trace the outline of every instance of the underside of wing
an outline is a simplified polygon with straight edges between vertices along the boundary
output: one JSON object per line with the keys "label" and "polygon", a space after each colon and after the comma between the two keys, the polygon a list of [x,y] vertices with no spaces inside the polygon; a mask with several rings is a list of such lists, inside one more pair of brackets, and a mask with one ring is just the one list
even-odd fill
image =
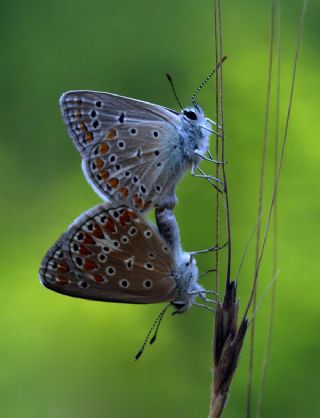
{"label": "underside of wing", "polygon": [[129,303],[153,303],[174,300],[175,281],[171,276],[174,266],[174,262],[172,254],[156,230],[141,216],[124,206],[114,208],[106,204],[97,207],[87,212],[76,220],[49,251],[43,260],[40,269],[40,278],[43,284],[50,289],[68,295],[88,299]]}
{"label": "underside of wing", "polygon": [[85,156],[90,148],[100,140],[106,136],[107,132],[113,127],[126,123],[149,121],[150,122],[155,121],[168,123],[177,127],[180,123],[180,119],[177,112],[158,105],[109,93],[96,92],[92,91],[70,91],[63,94],[60,100],[60,104],[63,120],[67,127],[70,136],[81,154]]}
{"label": "underside of wing", "polygon": [[103,198],[107,197],[120,203],[124,203],[130,207],[143,211],[159,202],[173,201],[166,206],[174,206],[174,192],[175,184],[179,177],[179,172],[183,172],[183,156],[178,133],[176,129],[165,123],[153,122],[144,122],[143,124],[125,123],[117,127],[110,129],[101,142],[93,147],[89,155],[83,160],[83,169],[87,179],[92,186]]}

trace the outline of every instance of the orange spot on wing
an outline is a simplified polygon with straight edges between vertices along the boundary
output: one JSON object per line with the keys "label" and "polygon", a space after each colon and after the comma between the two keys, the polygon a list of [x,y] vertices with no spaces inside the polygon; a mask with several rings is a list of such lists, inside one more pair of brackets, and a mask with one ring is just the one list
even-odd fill
{"label": "orange spot on wing", "polygon": [[101,275],[97,274],[92,274],[93,278],[93,279],[96,283],[100,283],[104,281],[104,279]]}
{"label": "orange spot on wing", "polygon": [[94,224],[94,229],[92,233],[92,235],[93,235],[98,238],[104,238],[104,235],[102,231],[98,225],[96,224]]}
{"label": "orange spot on wing", "polygon": [[84,123],[82,121],[79,125],[80,130],[84,131],[82,132],[87,132],[88,131]]}
{"label": "orange spot on wing", "polygon": [[117,131],[115,129],[111,129],[108,131],[107,138],[112,140],[116,138],[117,134]]}
{"label": "orange spot on wing", "polygon": [[117,187],[119,183],[118,179],[116,178],[111,178],[108,182],[111,186],[113,188],[117,188]]}
{"label": "orange spot on wing", "polygon": [[144,203],[142,199],[140,198],[139,198],[137,194],[134,194],[133,197],[132,197],[136,207],[139,207],[137,208],[142,209],[144,207]]}
{"label": "orange spot on wing", "polygon": [[101,143],[99,147],[100,154],[102,154],[103,155],[108,153],[110,149],[109,145],[105,143]]}
{"label": "orange spot on wing", "polygon": [[85,136],[85,140],[88,142],[92,142],[94,138],[93,134],[91,132],[87,132]]}
{"label": "orange spot on wing", "polygon": [[92,253],[91,252],[91,251],[86,248],[85,246],[81,245],[80,248],[79,252],[81,256],[86,256]]}
{"label": "orange spot on wing", "polygon": [[98,169],[101,169],[104,165],[104,163],[102,159],[98,158],[97,158],[95,162]]}
{"label": "orange spot on wing", "polygon": [[127,211],[131,219],[135,219],[139,217],[138,216],[134,211],[131,210],[129,210]]}
{"label": "orange spot on wing", "polygon": [[116,229],[114,220],[110,217],[109,217],[105,226],[106,231],[109,232],[113,233],[116,232]]}
{"label": "orange spot on wing", "polygon": [[57,276],[55,279],[56,283],[60,285],[65,285],[69,283],[69,280],[66,278],[61,276]]}
{"label": "orange spot on wing", "polygon": [[65,273],[69,271],[69,268],[67,263],[66,260],[62,260],[58,262],[57,268],[59,272],[63,272]]}
{"label": "orange spot on wing", "polygon": [[81,112],[79,112],[81,111],[77,109],[75,113],[75,116],[80,119],[82,116]]}
{"label": "orange spot on wing", "polygon": [[109,174],[107,170],[104,170],[100,172],[100,176],[105,180],[103,181],[107,181],[109,177]]}
{"label": "orange spot on wing", "polygon": [[94,245],[95,243],[95,242],[92,237],[88,234],[85,234],[85,237],[83,242],[86,244],[89,244]]}
{"label": "orange spot on wing", "polygon": [[148,201],[144,204],[143,209],[147,209],[151,206],[152,202],[153,201],[148,200],[150,201]]}
{"label": "orange spot on wing", "polygon": [[121,196],[128,197],[129,191],[128,193],[128,188],[126,187],[121,187],[120,192],[120,193],[123,195]]}
{"label": "orange spot on wing", "polygon": [[97,265],[91,260],[86,260],[83,266],[83,269],[86,270],[93,270],[97,268]]}
{"label": "orange spot on wing", "polygon": [[125,226],[126,223],[130,222],[130,218],[131,219],[128,211],[126,209],[120,217],[120,222],[122,226]]}

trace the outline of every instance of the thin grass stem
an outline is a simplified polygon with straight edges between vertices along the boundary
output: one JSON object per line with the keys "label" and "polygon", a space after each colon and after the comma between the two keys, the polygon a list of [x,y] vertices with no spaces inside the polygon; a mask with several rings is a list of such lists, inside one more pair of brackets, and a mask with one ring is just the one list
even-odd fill
{"label": "thin grass stem", "polygon": [[[270,32],[269,47],[269,69],[268,74],[267,89],[265,113],[264,128],[262,150],[261,166],[260,173],[258,207],[258,218],[262,212],[264,195],[265,171],[267,151],[267,145],[269,133],[269,125],[270,103],[272,80],[274,33],[275,0],[271,0]],[[253,318],[250,332],[249,355],[248,375],[247,386],[246,413],[246,418],[250,418],[251,416],[252,397],[254,350],[255,326],[255,322]],[[257,283],[258,277],[255,278],[259,258],[260,248],[261,224],[261,218],[257,224],[256,239],[255,264],[254,273],[254,279]],[[256,308],[257,298],[257,286],[256,284],[253,294],[253,312]]]}
{"label": "thin grass stem", "polygon": [[259,271],[263,257],[271,222],[271,219],[275,202],[279,184],[279,181],[282,169],[284,158],[284,154],[286,146],[287,140],[292,107],[295,84],[297,67],[298,59],[300,51],[304,24],[304,20],[307,7],[308,3],[308,0],[304,0],[300,17],[299,29],[298,34],[296,47],[293,65],[293,71],[291,84],[289,101],[288,105],[283,138],[281,146],[279,161],[271,202],[269,210],[268,215],[265,233],[258,262],[256,271],[255,278],[250,296],[244,313],[244,317],[246,317],[251,306],[256,285],[257,279],[257,274]]}
{"label": "thin grass stem", "polygon": [[[263,398],[266,381],[267,371],[270,357],[271,345],[273,330],[275,309],[276,293],[276,282],[272,287],[270,311],[269,314],[267,334],[265,346],[260,383],[258,391],[258,397],[256,411],[256,418],[260,418],[261,415]],[[277,38],[277,73],[276,98],[275,121],[275,133],[274,156],[274,182],[276,182],[277,171],[279,162],[279,133],[280,111],[280,94],[281,72],[281,28],[280,9],[278,5],[277,18],[278,23]],[[272,273],[275,278],[278,270],[278,230],[277,207],[277,195],[276,193],[273,214],[273,224],[272,261],[273,259]]]}

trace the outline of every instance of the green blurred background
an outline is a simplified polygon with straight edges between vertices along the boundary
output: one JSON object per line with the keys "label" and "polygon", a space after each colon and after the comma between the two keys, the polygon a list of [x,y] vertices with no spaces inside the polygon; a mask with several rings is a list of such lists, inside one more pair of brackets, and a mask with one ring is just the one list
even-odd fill
{"label": "green blurred background", "polygon": [[[68,298],[43,288],[38,281],[38,267],[44,254],[75,217],[100,201],[86,182],[80,168],[80,159],[61,120],[58,99],[62,92],[72,89],[89,89],[112,92],[178,108],[164,74],[172,73],[182,103],[186,104],[194,90],[214,65],[213,1],[167,0],[155,2],[143,0],[117,2],[108,0],[30,1],[14,0],[2,2],[1,21],[1,151],[0,156],[1,190],[1,273],[0,416],[8,418],[38,418],[206,417],[208,413],[211,361],[212,318],[209,312],[193,308],[185,315],[165,318],[156,344],[136,364],[133,359],[160,307],[111,304]],[[319,162],[319,2],[310,2],[297,74],[297,82],[279,198],[279,278],[272,350],[263,406],[263,417],[320,417],[319,382],[320,347],[319,320],[319,225],[320,199],[318,190]],[[227,166],[230,192],[234,255],[233,274],[237,271],[242,252],[256,220],[258,181],[268,66],[269,1],[222,1],[224,54],[229,55],[224,67],[224,92]],[[179,204],[176,209],[185,250],[204,249],[214,241],[214,194],[206,182],[187,175],[178,187]],[[284,124],[301,1],[287,1],[281,3],[282,59],[281,119]],[[246,342],[224,417],[244,417],[248,344]],[[254,397],[258,388],[270,300],[270,293],[258,312],[254,382]],[[242,273],[239,292],[242,309],[248,297],[253,270],[252,248]],[[197,98],[209,117],[214,117],[215,84],[212,80]],[[264,261],[259,289],[260,295],[271,279],[271,251],[268,247]],[[272,145],[269,150],[267,195],[269,201],[272,188]],[[201,271],[213,264],[211,256],[199,256],[198,264]],[[203,282],[210,288],[212,281],[210,277]]]}

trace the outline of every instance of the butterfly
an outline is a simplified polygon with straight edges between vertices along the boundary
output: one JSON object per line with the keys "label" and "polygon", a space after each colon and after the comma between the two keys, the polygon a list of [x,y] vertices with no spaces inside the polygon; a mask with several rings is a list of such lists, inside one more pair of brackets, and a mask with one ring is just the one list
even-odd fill
{"label": "butterfly", "polygon": [[158,218],[162,233],[140,214],[125,206],[116,206],[112,203],[104,203],[86,212],[77,218],[47,253],[40,266],[40,279],[43,285],[52,290],[70,296],[102,301],[143,304],[169,302],[179,313],[186,312],[194,302],[195,296],[206,291],[198,283],[198,271],[194,257],[190,254],[182,251],[176,222],[172,212],[169,217],[166,212],[158,213]]}
{"label": "butterfly", "polygon": [[70,91],[63,94],[60,100],[60,104],[63,120],[72,139],[82,158],[82,168],[88,182],[103,199],[125,205],[141,212],[151,207],[172,208],[176,205],[175,187],[184,171],[191,168],[193,174],[201,159],[208,159],[205,156],[213,122],[208,119],[199,105],[193,100],[193,105],[178,112],[162,106],[114,94],[91,91]]}

